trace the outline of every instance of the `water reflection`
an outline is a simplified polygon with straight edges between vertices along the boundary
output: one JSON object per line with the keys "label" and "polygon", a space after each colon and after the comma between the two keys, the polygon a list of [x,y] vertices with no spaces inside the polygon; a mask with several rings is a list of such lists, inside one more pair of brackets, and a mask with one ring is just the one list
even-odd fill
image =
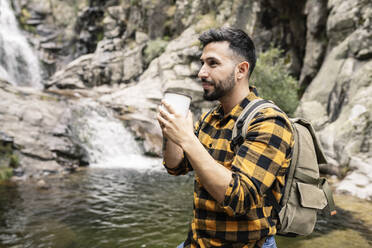
{"label": "water reflection", "polygon": [[[52,188],[47,191],[41,191],[30,185],[10,186],[5,185],[1,186],[0,213],[0,247],[18,247],[15,245],[25,245],[23,247],[161,247],[170,247],[183,239],[187,231],[187,227],[191,206],[192,179],[187,177],[173,178],[162,172],[154,172],[142,173],[132,170],[118,170],[90,169],[84,172],[73,175],[67,180],[53,179]],[[177,197],[173,196],[177,192]]]}
{"label": "water reflection", "polygon": [[[49,179],[52,186],[49,190],[38,190],[33,184],[15,185],[0,185],[0,248],[31,247],[55,247],[59,248],[90,247],[104,248],[121,247],[126,248],[149,247],[153,248],[162,247],[174,247],[184,239],[186,235],[191,214],[192,204],[192,190],[193,180],[192,176],[175,177],[167,175],[164,171],[150,170],[146,172],[124,169],[109,169],[91,168],[63,179]],[[337,220],[321,219],[313,236],[302,238],[277,238],[278,247],[312,247],[316,245],[320,247],[371,247],[371,228],[370,223],[363,223],[348,211],[339,209],[339,216]],[[370,211],[372,207],[370,203],[364,201],[363,205]]]}

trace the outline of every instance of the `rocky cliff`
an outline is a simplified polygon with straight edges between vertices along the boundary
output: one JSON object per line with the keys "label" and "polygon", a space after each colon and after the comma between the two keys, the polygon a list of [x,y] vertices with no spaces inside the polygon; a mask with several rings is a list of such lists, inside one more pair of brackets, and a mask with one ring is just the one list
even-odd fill
{"label": "rocky cliff", "polygon": [[[160,155],[161,141],[160,130],[155,120],[156,109],[164,91],[170,88],[177,88],[193,96],[192,109],[197,116],[211,105],[202,101],[201,89],[196,80],[199,64],[200,49],[197,37],[203,31],[209,28],[221,26],[235,26],[243,29],[252,36],[259,52],[267,50],[272,45],[283,49],[288,69],[300,82],[302,98],[296,114],[306,117],[314,123],[329,158],[329,164],[321,168],[325,172],[343,180],[336,185],[338,190],[349,192],[364,198],[372,198],[371,177],[368,172],[372,165],[371,136],[371,108],[372,71],[371,27],[372,7],[368,0],[343,1],[339,0],[290,1],[286,0],[235,0],[231,1],[213,0],[190,0],[162,1],[158,0],[64,1],[45,0],[37,1],[12,0],[12,5],[20,24],[29,40],[36,50],[44,68],[44,92],[29,92],[27,98],[12,97],[8,94],[25,96],[22,89],[14,89],[9,84],[1,83],[0,96],[7,95],[7,102],[1,101],[1,131],[13,140],[13,145],[22,158],[33,159],[38,162],[23,162],[24,168],[40,162],[63,169],[86,163],[84,153],[68,131],[69,115],[62,112],[84,98],[90,98],[114,110],[118,118],[140,138],[147,154]],[[47,129],[35,130],[35,136],[24,134],[16,130],[27,130],[33,126],[43,127],[44,123],[21,117],[4,106],[17,106],[23,100],[25,105],[39,100],[38,108],[43,109],[40,116],[51,116]],[[42,156],[32,144],[43,139],[37,138],[41,130],[49,134],[43,143],[50,142],[48,137],[63,137],[64,143],[56,148],[41,149],[47,154]],[[62,134],[55,134],[53,128],[61,117],[64,121],[59,127],[66,125]],[[53,116],[47,114],[56,109]],[[19,141],[21,137],[29,141]],[[59,98],[52,101],[48,98]]]}
{"label": "rocky cliff", "polygon": [[372,198],[372,175],[370,171],[372,164],[371,137],[372,77],[372,34],[371,30],[372,16],[372,6],[365,1],[328,1],[327,7],[329,11],[326,28],[328,42],[325,57],[319,70],[304,94],[297,112],[309,119],[316,125],[322,142],[329,158],[329,164],[327,170],[332,172],[345,179],[336,187],[340,191],[350,192],[362,198]]}

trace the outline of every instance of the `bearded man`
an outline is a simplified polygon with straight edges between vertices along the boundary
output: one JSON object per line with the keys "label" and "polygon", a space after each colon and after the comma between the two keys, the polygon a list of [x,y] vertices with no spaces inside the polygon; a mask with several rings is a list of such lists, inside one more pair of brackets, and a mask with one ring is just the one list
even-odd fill
{"label": "bearded man", "polygon": [[238,117],[244,108],[252,101],[259,98],[256,89],[248,84],[256,62],[255,47],[250,37],[243,30],[231,28],[206,30],[199,38],[203,46],[201,58],[201,68],[198,74],[204,91],[204,99],[210,101],[219,100],[219,105],[207,113],[202,114],[194,129],[191,111],[186,117],[179,116],[170,105],[163,101],[162,103],[166,110],[159,108],[158,119],[164,138],[163,165],[171,175],[181,175],[193,170],[195,173],[193,215],[187,240],[178,247],[222,247],[227,248],[276,247],[275,238],[277,221],[272,204],[265,196],[270,189],[279,203],[285,182],[285,173],[290,163],[293,145],[293,133],[288,117],[282,111],[272,108],[266,108],[259,111],[249,124],[247,134],[237,152],[231,149],[232,130]]}

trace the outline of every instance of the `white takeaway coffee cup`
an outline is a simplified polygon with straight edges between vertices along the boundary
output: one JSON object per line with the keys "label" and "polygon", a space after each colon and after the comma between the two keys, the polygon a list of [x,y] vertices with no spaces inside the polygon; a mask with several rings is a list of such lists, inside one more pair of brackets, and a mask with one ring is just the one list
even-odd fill
{"label": "white takeaway coffee cup", "polygon": [[175,111],[177,113],[185,117],[187,116],[190,105],[191,100],[191,96],[181,93],[169,92],[165,92],[163,100],[173,107],[173,108]]}

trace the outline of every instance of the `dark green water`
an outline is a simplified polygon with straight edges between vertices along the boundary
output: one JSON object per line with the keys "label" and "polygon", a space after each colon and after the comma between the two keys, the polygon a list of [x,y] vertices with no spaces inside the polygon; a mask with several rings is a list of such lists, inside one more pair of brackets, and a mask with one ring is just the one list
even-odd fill
{"label": "dark green water", "polygon": [[[95,169],[91,168],[62,179],[56,178],[48,180],[52,186],[49,190],[39,190],[32,184],[0,184],[0,248],[19,248],[27,247],[75,248],[95,247],[100,248],[175,247],[185,239],[192,208],[192,190],[193,180],[192,176],[174,177],[160,171],[137,172],[133,170],[117,169]],[[278,247],[372,247],[371,238],[372,231],[368,224],[355,218],[345,210],[342,215],[347,217],[330,221],[326,219],[321,220],[314,235],[304,238],[277,238]],[[370,202],[364,202],[368,209],[372,209]]]}

